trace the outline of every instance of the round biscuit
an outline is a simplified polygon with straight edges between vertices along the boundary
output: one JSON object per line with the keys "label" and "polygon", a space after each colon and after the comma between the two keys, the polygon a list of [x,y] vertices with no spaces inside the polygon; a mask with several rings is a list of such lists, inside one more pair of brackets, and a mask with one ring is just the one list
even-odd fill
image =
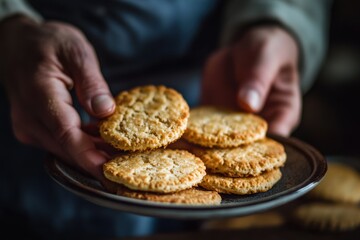
{"label": "round biscuit", "polygon": [[196,146],[191,148],[191,152],[203,160],[207,169],[213,173],[219,173],[231,177],[237,177],[256,176],[265,171],[284,166],[286,159],[286,153],[283,145],[275,140],[269,138],[265,138],[252,143],[233,148],[205,148]]}
{"label": "round biscuit", "polygon": [[296,208],[292,215],[293,222],[299,226],[315,230],[332,231],[343,231],[353,229],[360,226],[360,209],[358,206],[346,204],[337,204],[315,203],[311,203],[303,205]]}
{"label": "round biscuit", "polygon": [[117,194],[122,196],[139,199],[157,202],[178,204],[201,205],[217,205],[221,203],[221,198],[220,194],[214,191],[203,190],[199,188],[192,188],[172,193],[168,193],[164,194],[140,191],[135,191],[122,186],[117,189]]}
{"label": "round biscuit", "polygon": [[199,185],[200,186],[206,189],[216,191],[220,193],[231,194],[243,195],[257,193],[261,192],[265,192],[272,188],[280,179],[282,175],[280,169],[278,168],[263,173],[260,175],[252,177],[240,177],[236,178],[232,177],[228,177],[217,174],[207,174],[203,179]]}
{"label": "round biscuit", "polygon": [[189,107],[182,95],[173,89],[162,86],[147,85],[134,88],[128,91],[121,92],[116,98],[116,108],[114,113],[100,123],[100,134],[103,139],[117,149],[127,151],[143,151],[163,147],[175,141],[181,137],[186,128],[189,116]]}
{"label": "round biscuit", "polygon": [[201,224],[201,230],[227,230],[240,229],[263,228],[273,228],[282,226],[285,222],[285,217],[280,214],[281,213],[275,212],[264,212],[262,213],[258,213],[245,216],[220,219],[213,219],[205,221]]}
{"label": "round biscuit", "polygon": [[341,163],[330,162],[328,165],[328,170],[323,179],[313,190],[308,193],[308,196],[318,199],[341,203],[347,203],[356,204],[360,203],[360,174],[356,170],[349,166]]}
{"label": "round biscuit", "polygon": [[235,147],[252,142],[264,138],[267,130],[267,122],[260,117],[250,113],[240,112],[230,110],[222,108],[207,106],[202,106],[190,110],[190,115],[187,128],[183,136],[187,141],[206,147],[221,147],[219,148]]}
{"label": "round biscuit", "polygon": [[187,189],[197,185],[202,179],[206,173],[204,164],[199,158],[187,151],[183,150],[157,149],[151,151],[130,153],[118,156],[103,165],[103,172],[106,178],[114,182],[120,183],[133,190],[167,193],[179,191]]}

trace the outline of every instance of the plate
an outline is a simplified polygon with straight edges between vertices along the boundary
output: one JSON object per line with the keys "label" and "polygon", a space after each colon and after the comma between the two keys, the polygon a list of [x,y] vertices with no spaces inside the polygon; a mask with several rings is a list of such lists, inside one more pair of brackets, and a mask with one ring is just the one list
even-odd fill
{"label": "plate", "polygon": [[280,142],[284,145],[287,156],[287,160],[282,170],[282,178],[271,189],[266,192],[247,195],[232,195],[222,194],[222,204],[212,206],[204,205],[193,205],[162,203],[148,201],[120,196],[107,192],[98,181],[64,164],[61,160],[54,157],[50,157],[45,160],[45,169],[52,179],[68,190],[81,197],[91,202],[99,205],[117,210],[128,212],[140,215],[177,219],[198,219],[232,217],[247,215],[266,210],[282,205],[298,198],[314,188],[321,180],[324,176],[327,170],[327,163],[324,157],[320,152],[310,145],[296,138],[287,138],[279,136],[269,135],[269,137]]}

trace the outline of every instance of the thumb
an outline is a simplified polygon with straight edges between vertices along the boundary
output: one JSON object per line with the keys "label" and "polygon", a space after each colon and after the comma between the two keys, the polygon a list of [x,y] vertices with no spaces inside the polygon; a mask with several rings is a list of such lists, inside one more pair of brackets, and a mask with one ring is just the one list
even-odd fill
{"label": "thumb", "polygon": [[73,80],[77,96],[81,104],[90,115],[100,118],[105,117],[113,113],[115,105],[112,95],[106,82],[101,73],[98,61],[95,52],[90,44],[86,39],[80,38],[68,45],[63,50],[63,54],[65,57],[66,66],[69,71],[70,76]]}
{"label": "thumb", "polygon": [[238,85],[237,92],[237,104],[240,108],[250,112],[259,112],[264,106],[267,96],[274,81],[278,70],[277,63],[273,59],[269,58],[265,52],[259,51],[255,54],[251,52],[249,56],[245,54],[240,54],[242,49],[238,49],[236,45],[233,52],[234,70],[234,75]]}

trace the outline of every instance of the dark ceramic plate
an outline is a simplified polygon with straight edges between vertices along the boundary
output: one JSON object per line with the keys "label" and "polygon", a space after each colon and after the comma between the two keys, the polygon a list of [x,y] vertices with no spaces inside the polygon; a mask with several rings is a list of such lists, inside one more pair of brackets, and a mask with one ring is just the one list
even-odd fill
{"label": "dark ceramic plate", "polygon": [[180,219],[198,219],[222,217],[229,217],[246,215],[270,209],[279,206],[296,199],[303,195],[315,187],[325,175],[327,168],[327,164],[325,158],[315,149],[311,146],[297,139],[270,135],[270,137],[278,141],[284,145],[287,155],[287,160],[285,165],[281,170],[283,175],[279,182],[271,189],[267,192],[248,195],[222,195],[223,199],[221,205],[209,206],[195,206],[160,203],[118,196],[105,191],[99,182],[65,165],[56,158],[50,158],[45,161],[45,166],[48,173],[56,182],[70,191],[96,204],[110,208],[142,215]]}

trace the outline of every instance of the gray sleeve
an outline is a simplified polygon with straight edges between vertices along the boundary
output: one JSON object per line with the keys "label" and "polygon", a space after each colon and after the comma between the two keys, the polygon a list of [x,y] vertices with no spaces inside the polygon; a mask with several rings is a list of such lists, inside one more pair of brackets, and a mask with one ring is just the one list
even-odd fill
{"label": "gray sleeve", "polygon": [[30,17],[38,22],[42,22],[42,17],[24,0],[0,0],[0,21],[12,15],[21,13]]}
{"label": "gray sleeve", "polygon": [[226,45],[233,41],[234,36],[243,29],[250,25],[263,22],[273,22],[279,24],[290,32],[294,36],[298,43],[300,50],[300,64],[301,86],[303,92],[306,92],[311,86],[325,56],[327,49],[328,41],[328,25],[332,0],[238,0],[229,0],[225,8],[224,24],[221,44]]}

